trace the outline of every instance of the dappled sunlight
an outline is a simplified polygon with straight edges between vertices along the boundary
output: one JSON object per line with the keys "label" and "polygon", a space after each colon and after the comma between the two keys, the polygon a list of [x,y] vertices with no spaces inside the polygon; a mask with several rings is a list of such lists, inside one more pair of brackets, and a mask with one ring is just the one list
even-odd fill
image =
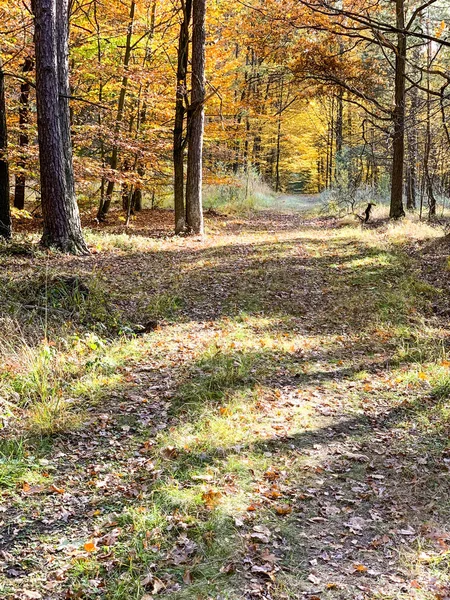
{"label": "dappled sunlight", "polygon": [[[200,240],[128,238],[112,235],[96,259],[102,261],[93,281],[88,276],[92,259],[49,258],[50,282],[76,267],[83,295],[55,284],[46,340],[39,307],[19,339],[13,325],[4,348],[0,386],[5,423],[0,442],[0,483],[8,497],[7,522],[24,509],[24,520],[8,543],[15,557],[30,539],[54,549],[54,563],[39,559],[22,577],[90,598],[103,594],[112,600],[143,597],[151,587],[174,599],[224,596],[241,600],[246,583],[246,560],[259,567],[251,575],[273,598],[298,597],[324,589],[323,598],[354,597],[355,581],[375,596],[381,588],[398,595],[416,578],[425,591],[430,577],[446,582],[446,553],[436,547],[431,531],[441,530],[450,513],[446,475],[449,417],[448,329],[432,308],[443,292],[421,277],[421,264],[404,246],[432,237],[424,228],[374,229],[298,226],[277,231],[245,230],[241,222],[240,231]],[[14,301],[14,318],[21,323],[28,310],[19,303],[22,289],[40,306],[42,274],[35,278],[38,294],[24,271],[1,302]],[[61,322],[60,310],[71,312],[71,323]],[[95,305],[95,318],[83,316]],[[44,258],[34,258],[44,271]]]}

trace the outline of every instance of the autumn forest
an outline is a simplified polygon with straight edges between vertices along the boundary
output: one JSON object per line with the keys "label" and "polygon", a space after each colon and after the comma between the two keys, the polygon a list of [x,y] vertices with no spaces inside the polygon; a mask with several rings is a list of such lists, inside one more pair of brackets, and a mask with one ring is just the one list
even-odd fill
{"label": "autumn forest", "polygon": [[0,599],[13,600],[446,600],[450,599],[450,8],[448,0],[25,0],[0,2]]}

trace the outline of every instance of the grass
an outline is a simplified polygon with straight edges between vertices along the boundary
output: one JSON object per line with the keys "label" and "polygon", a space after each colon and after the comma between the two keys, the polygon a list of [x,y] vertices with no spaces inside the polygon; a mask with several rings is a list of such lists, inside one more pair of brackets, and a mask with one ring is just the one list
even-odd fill
{"label": "grass", "polygon": [[[412,251],[416,244],[440,240],[437,230],[409,220],[380,230],[303,224],[298,216],[266,215],[251,223],[226,218],[207,225],[217,232],[203,242],[88,232],[89,242],[101,253],[102,269],[89,276],[98,256],[76,264],[69,278],[63,257],[34,256],[33,266],[21,253],[0,259],[18,261],[0,298],[6,321],[0,384],[3,427],[0,445],[0,480],[5,524],[14,523],[19,510],[22,520],[12,537],[7,528],[7,568],[22,569],[16,578],[0,576],[1,597],[12,598],[24,589],[73,597],[141,600],[153,596],[181,599],[240,599],[252,593],[270,594],[276,600],[320,593],[320,598],[354,598],[355,582],[380,599],[407,597],[412,588],[417,600],[425,600],[449,584],[445,528],[450,512],[444,468],[448,454],[450,375],[446,326],[432,311],[446,293],[424,278],[421,260]],[[134,335],[134,325],[155,318],[160,326],[146,335]]]}

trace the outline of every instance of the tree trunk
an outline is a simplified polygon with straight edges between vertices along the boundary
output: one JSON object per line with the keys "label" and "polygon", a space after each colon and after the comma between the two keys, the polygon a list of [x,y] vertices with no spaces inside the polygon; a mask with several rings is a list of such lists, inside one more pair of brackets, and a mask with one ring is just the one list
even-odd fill
{"label": "tree trunk", "polygon": [[[20,172],[16,175],[15,182],[14,207],[20,210],[24,210],[25,204],[26,178],[25,171],[27,165],[26,158],[26,149],[29,144],[28,126],[29,124],[29,99],[31,87],[29,82],[25,81],[21,85],[20,91],[19,108],[19,126],[20,130],[19,139],[19,146],[21,150],[18,165]],[[34,66],[34,60],[30,57],[26,57],[23,64],[22,71],[25,76],[33,70]]]}
{"label": "tree trunk", "polygon": [[405,216],[403,204],[404,163],[405,149],[405,85],[407,45],[406,34],[404,33],[405,25],[404,0],[396,0],[396,24],[399,31],[397,36],[398,40],[396,51],[395,72],[395,107],[393,113],[393,124],[394,128],[393,139],[393,154],[391,188],[390,218],[397,218]]}
{"label": "tree trunk", "polygon": [[[432,146],[431,115],[431,99],[430,75],[429,71],[432,67],[432,51],[431,42],[427,42],[427,66],[426,85],[427,89],[426,100],[426,112],[427,116],[426,125],[426,141],[424,161],[424,170],[425,184],[427,195],[429,210],[429,218],[436,216],[436,211],[437,205],[436,198],[434,194],[433,183],[433,174],[430,165],[430,161]],[[429,26],[427,21],[427,33],[429,33]]]}
{"label": "tree trunk", "polygon": [[[124,60],[123,64],[124,72],[118,103],[115,127],[115,134],[118,135],[123,118],[125,102],[129,79],[128,74],[128,69],[131,57],[132,47],[132,41],[136,4],[135,0],[131,0],[129,24],[126,42]],[[104,201],[98,212],[97,216],[98,220],[103,221],[109,211],[115,186],[114,180],[109,180],[107,187]],[[112,149],[110,163],[110,167],[113,171],[117,169],[118,163],[118,147],[116,143]]]}
{"label": "tree trunk", "polygon": [[187,226],[190,232],[197,234],[203,234],[202,185],[203,151],[204,120],[205,84],[205,55],[206,33],[205,27],[206,13],[206,0],[193,0],[192,70],[191,99],[189,111],[188,158],[187,170],[186,205]]}
{"label": "tree trunk", "polygon": [[68,81],[62,82],[63,78],[68,76],[67,60],[68,34],[68,0],[37,0],[33,3],[35,14],[36,87],[42,209],[44,222],[42,244],[47,247],[55,247],[63,251],[87,255],[88,250],[83,238],[79,213],[74,194],[68,103],[68,99],[60,96],[67,95]]}
{"label": "tree trunk", "polygon": [[0,237],[6,239],[10,239],[12,234],[12,230],[10,210],[10,195],[9,172],[9,167],[7,155],[7,129],[6,112],[5,89],[3,66],[0,60]]}
{"label": "tree trunk", "polygon": [[180,28],[178,52],[177,81],[173,146],[174,176],[174,198],[175,220],[175,233],[178,234],[185,230],[186,224],[186,215],[184,197],[184,153],[186,141],[183,138],[184,127],[186,110],[185,103],[187,96],[187,77],[189,46],[189,27],[191,19],[192,9],[192,0],[186,0],[183,7],[183,21]]}
{"label": "tree trunk", "polygon": [[71,201],[76,202],[71,133],[71,116],[69,98],[71,94],[69,78],[69,47],[68,43],[69,37],[69,6],[73,0],[56,0],[57,9],[56,18],[57,50],[59,93],[59,107],[60,113],[61,135],[63,148],[67,193]]}

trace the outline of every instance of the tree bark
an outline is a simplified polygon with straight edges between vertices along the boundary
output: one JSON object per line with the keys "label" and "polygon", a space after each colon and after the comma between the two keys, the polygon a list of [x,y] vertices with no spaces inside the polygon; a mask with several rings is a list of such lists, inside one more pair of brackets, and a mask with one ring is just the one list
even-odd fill
{"label": "tree bark", "polygon": [[0,237],[6,239],[10,239],[12,234],[12,230],[10,208],[10,194],[9,171],[9,166],[7,154],[7,129],[6,112],[5,89],[3,66],[0,60]]}
{"label": "tree bark", "polygon": [[395,68],[395,107],[393,113],[393,124],[394,128],[393,139],[393,153],[391,187],[390,217],[396,219],[405,216],[403,204],[404,163],[405,151],[405,87],[407,40],[404,32],[405,26],[405,19],[404,0],[396,0],[396,25],[398,29]]}
{"label": "tree bark", "polygon": [[[14,207],[20,210],[24,210],[25,204],[26,178],[25,171],[27,165],[26,156],[26,149],[29,144],[28,126],[29,124],[29,99],[31,88],[29,81],[24,81],[21,85],[20,89],[19,110],[19,126],[20,130],[19,139],[20,157],[18,163],[18,167],[20,171],[16,176],[15,180]],[[34,60],[30,57],[26,57],[22,67],[22,72],[25,76],[33,70],[34,66]]]}
{"label": "tree bark", "polygon": [[203,155],[205,85],[205,64],[206,58],[205,54],[206,36],[205,22],[206,18],[206,0],[193,0],[192,17],[193,24],[192,45],[192,84],[191,101],[189,111],[188,159],[187,170],[186,199],[186,220],[189,231],[195,234],[203,234],[202,185]]}
{"label": "tree bark", "polygon": [[33,4],[35,15],[35,39],[36,85],[41,189],[41,201],[44,224],[43,234],[41,243],[47,247],[54,247],[65,252],[80,254],[87,254],[88,250],[83,238],[79,214],[74,192],[68,104],[67,93],[68,81],[62,82],[63,77],[68,77],[67,59],[68,37],[68,0],[35,0]]}
{"label": "tree bark", "polygon": [[175,220],[175,233],[180,234],[186,227],[186,217],[184,193],[184,153],[186,142],[183,137],[186,111],[185,104],[187,96],[187,77],[189,46],[189,28],[192,12],[192,0],[186,0],[183,4],[183,21],[180,28],[178,51],[177,82],[175,112],[175,119],[173,145],[174,177],[174,198]]}

